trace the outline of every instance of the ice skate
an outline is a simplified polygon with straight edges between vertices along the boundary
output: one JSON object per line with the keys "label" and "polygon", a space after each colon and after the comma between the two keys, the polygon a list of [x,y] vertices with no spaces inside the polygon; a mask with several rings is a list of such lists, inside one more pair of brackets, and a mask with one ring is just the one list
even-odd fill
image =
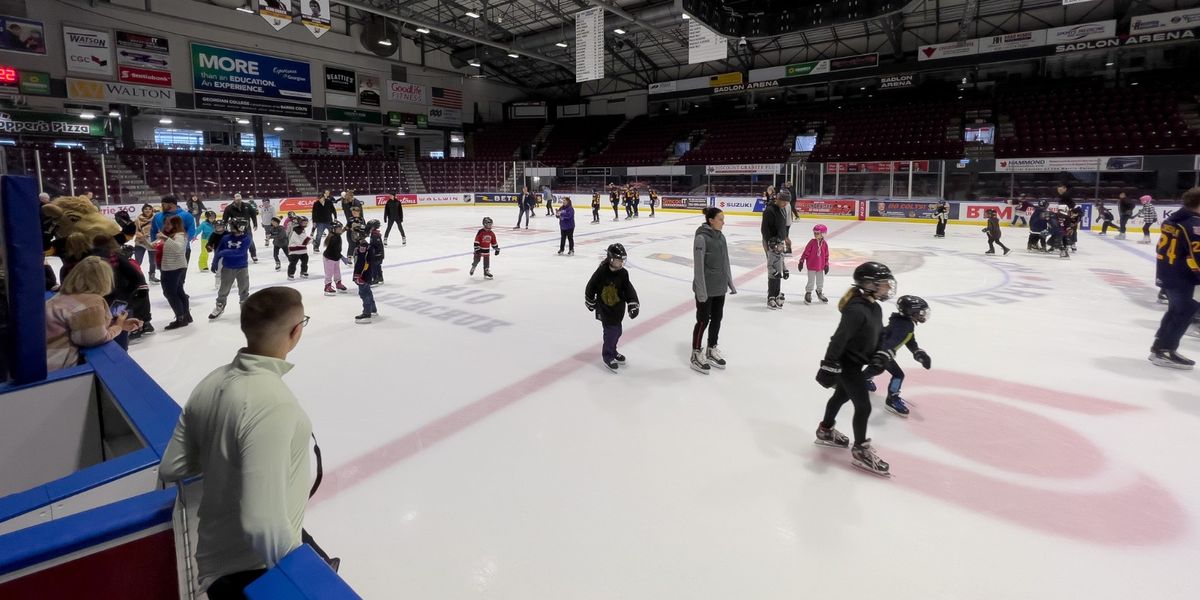
{"label": "ice skate", "polygon": [[831,447],[844,449],[849,447],[850,441],[848,437],[837,430],[833,428],[827,428],[819,425],[815,435],[814,444]]}
{"label": "ice skate", "polygon": [[324,296],[335,296],[337,293],[331,285],[327,284],[324,288]]}
{"label": "ice skate", "polygon": [[213,310],[208,317],[210,320],[214,320],[220,317],[226,307],[222,304],[217,304]]}
{"label": "ice skate", "polygon": [[406,238],[407,237],[402,237],[402,246],[406,246],[407,243]]}
{"label": "ice skate", "polygon": [[726,361],[718,350],[716,346],[708,346],[706,353],[706,362],[712,366],[723,369],[726,367]]}
{"label": "ice skate", "polygon": [[873,379],[869,378],[866,381],[866,386],[868,391],[873,393],[877,391],[877,387]]}
{"label": "ice skate", "polygon": [[1151,238],[1149,235],[1145,235],[1141,241],[1138,243],[1143,244],[1150,244],[1151,242]]}
{"label": "ice skate", "polygon": [[338,292],[345,293],[349,292],[348,291],[347,287],[343,285],[342,281],[337,281],[335,287]]}
{"label": "ice skate", "polygon": [[619,365],[618,361],[614,359],[610,360],[605,360],[604,363],[606,367],[609,371],[613,373],[617,373]]}
{"label": "ice skate", "polygon": [[778,302],[776,297],[769,297],[767,303],[767,307],[772,310],[777,310],[781,308]]}
{"label": "ice skate", "polygon": [[275,265],[275,271],[280,271],[281,269],[281,264],[280,262],[276,262]]}
{"label": "ice skate", "polygon": [[571,251],[568,251],[568,256],[574,256],[574,254],[575,254],[573,250],[569,250]]}
{"label": "ice skate", "polygon": [[885,401],[885,408],[889,411],[899,416],[907,418],[910,412],[904,400],[897,394],[890,394]]}
{"label": "ice skate", "polygon": [[615,360],[621,365],[625,364],[627,360],[625,356],[619,353],[618,352],[615,356]]}
{"label": "ice skate", "polygon": [[476,270],[476,266],[472,266],[469,271],[469,276],[473,276]]}
{"label": "ice skate", "polygon": [[806,292],[804,298],[805,305],[806,304],[811,304],[812,300],[812,293],[810,292]]}
{"label": "ice skate", "polygon": [[815,293],[820,302],[824,303],[828,303],[829,301],[827,297],[823,295],[823,294],[822,290],[817,290]]}
{"label": "ice skate", "polygon": [[995,253],[995,251],[993,250],[992,250],[985,251],[984,255],[994,255]]}
{"label": "ice skate", "polygon": [[302,272],[300,275],[301,278],[306,279],[310,276],[309,275],[307,272]]}
{"label": "ice skate", "polygon": [[1127,239],[1126,234],[1122,233],[1118,233],[1114,238],[1114,239],[1119,240],[1123,240]]}
{"label": "ice skate", "polygon": [[370,324],[372,320],[372,316],[369,312],[365,312],[355,317],[355,324]]}
{"label": "ice skate", "polygon": [[1007,248],[1006,247],[1003,251],[1003,255],[1006,256],[1011,252],[1011,249]]}
{"label": "ice skate", "polygon": [[160,279],[155,275],[151,274],[148,280],[152,283],[160,283]]}
{"label": "ice skate", "polygon": [[777,303],[780,309],[784,306],[786,298],[785,294],[781,292],[777,297]]}
{"label": "ice skate", "polygon": [[1182,370],[1193,370],[1195,362],[1180,355],[1172,350],[1158,350],[1152,349],[1149,359],[1152,363],[1158,366]]}
{"label": "ice skate", "polygon": [[693,350],[690,360],[690,365],[693,370],[708,375],[710,372],[710,366],[700,350]]}
{"label": "ice skate", "polygon": [[852,463],[854,466],[876,475],[883,477],[890,477],[889,465],[878,456],[870,445],[870,438],[861,444],[857,445],[852,448]]}
{"label": "ice skate", "polygon": [[556,254],[560,256],[564,254],[563,250],[559,250]]}
{"label": "ice skate", "polygon": [[495,279],[493,275],[489,270],[485,270],[484,273],[484,278],[488,280],[490,280]]}
{"label": "ice skate", "polygon": [[388,244],[388,237],[385,236],[383,240],[384,246],[387,246]]}
{"label": "ice skate", "polygon": [[1160,304],[1168,304],[1168,298],[1164,291],[1160,290],[1157,295],[1157,302]]}

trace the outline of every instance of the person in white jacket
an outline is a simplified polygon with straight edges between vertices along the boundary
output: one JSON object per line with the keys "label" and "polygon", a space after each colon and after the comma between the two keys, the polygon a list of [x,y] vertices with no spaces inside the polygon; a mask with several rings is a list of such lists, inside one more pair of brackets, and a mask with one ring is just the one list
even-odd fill
{"label": "person in white jacket", "polygon": [[197,577],[200,588],[207,591],[209,599],[243,598],[242,589],[303,543],[312,540],[301,531],[310,491],[310,455],[311,421],[281,377],[295,366],[285,360],[300,341],[307,320],[299,291],[285,287],[269,287],[251,295],[241,309],[241,328],[248,341],[230,363],[214,370],[199,383],[190,396],[161,461],[158,477],[167,484],[202,475],[204,492],[198,511]]}

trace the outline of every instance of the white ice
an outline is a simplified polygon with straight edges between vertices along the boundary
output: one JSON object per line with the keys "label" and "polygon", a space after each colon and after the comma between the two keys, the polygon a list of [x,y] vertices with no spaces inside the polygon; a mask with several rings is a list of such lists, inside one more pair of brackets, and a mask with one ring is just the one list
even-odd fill
{"label": "white ice", "polygon": [[[318,257],[307,280],[285,281],[260,245],[251,285],[294,285],[304,293],[309,323],[286,379],[311,417],[325,456],[326,481],[307,511],[306,526],[327,550],[342,558],[342,574],[365,598],[640,599],[952,598],[971,599],[1074,598],[1200,598],[1200,484],[1194,467],[1200,421],[1200,372],[1165,371],[1145,360],[1162,308],[1154,302],[1152,247],[1085,234],[1071,260],[1026,253],[1023,230],[1004,229],[1011,256],[988,256],[980,226],[952,225],[946,239],[933,239],[932,225],[827,220],[835,262],[825,290],[832,304],[806,306],[795,261],[816,219],[796,221],[785,309],[769,312],[757,217],[730,216],[726,228],[740,294],[729,297],[719,344],[730,365],[705,377],[686,366],[694,309],[690,287],[692,234],[703,219],[693,212],[590,225],[588,210],[577,212],[576,257],[557,256],[556,221],[538,214],[529,230],[511,231],[515,206],[414,208],[406,212],[407,247],[392,232],[383,285],[374,289],[382,316],[372,325],[354,325],[361,304],[355,292],[324,298]],[[917,340],[934,358],[929,372],[901,353],[913,415],[905,420],[883,410],[883,395],[875,394],[869,434],[896,476],[888,481],[851,468],[849,453],[811,443],[828,394],[813,381],[853,267],[865,259],[885,261],[898,275],[900,293],[922,295],[934,306],[931,320],[917,329]],[[162,332],[170,313],[157,287],[152,289],[158,333],[131,349],[133,356],[182,404],[204,373],[229,360],[242,344],[236,303],[214,324],[205,318],[213,303],[212,276],[196,271],[195,254],[187,283],[196,324],[176,332]],[[630,362],[614,376],[599,361],[600,327],[583,304],[583,286],[611,242],[625,243],[643,314],[626,325],[620,348]],[[485,214],[494,217],[502,254],[493,258],[494,282],[467,276],[473,234]],[[1200,339],[1187,337],[1180,352],[1200,356]],[[837,426],[849,435],[852,408],[845,406]]]}

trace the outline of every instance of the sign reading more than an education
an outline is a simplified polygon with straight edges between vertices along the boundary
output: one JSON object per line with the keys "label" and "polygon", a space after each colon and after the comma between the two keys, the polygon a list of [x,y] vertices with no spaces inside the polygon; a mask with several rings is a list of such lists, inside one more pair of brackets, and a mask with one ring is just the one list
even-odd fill
{"label": "sign reading more than an education", "polygon": [[330,30],[331,26],[329,0],[303,0],[300,2],[301,14],[301,22],[317,39]]}
{"label": "sign reading more than an education", "polygon": [[92,74],[111,77],[113,72],[112,43],[110,34],[106,31],[101,31],[63,25],[63,39],[67,72]]}
{"label": "sign reading more than an education", "polygon": [[690,19],[689,24],[688,53],[688,63],[693,64],[715,60],[726,60],[728,51],[728,43],[725,37],[706,27],[696,19]]}
{"label": "sign reading more than an education", "polygon": [[576,83],[604,78],[604,9],[600,7],[595,7],[576,13],[576,46],[575,50],[576,66]]}
{"label": "sign reading more than an education", "polygon": [[[291,0],[284,2],[277,0],[258,0],[258,13],[263,19],[277,31],[281,30],[292,22],[292,17],[290,13],[291,5]],[[302,0],[302,4],[308,0]]]}
{"label": "sign reading more than an education", "polygon": [[312,95],[309,63],[195,43],[191,44],[194,89],[198,92],[211,92],[268,98],[282,98],[311,103]]}

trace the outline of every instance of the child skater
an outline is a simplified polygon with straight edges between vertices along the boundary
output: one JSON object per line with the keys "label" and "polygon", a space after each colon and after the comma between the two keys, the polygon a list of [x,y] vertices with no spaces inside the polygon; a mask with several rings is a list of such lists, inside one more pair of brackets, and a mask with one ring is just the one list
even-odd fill
{"label": "child skater", "polygon": [[847,401],[852,402],[854,410],[852,422],[854,438],[852,450],[852,464],[876,475],[890,476],[888,464],[875,453],[867,436],[867,426],[871,407],[864,367],[871,363],[879,344],[882,327],[882,311],[878,303],[893,297],[897,284],[888,266],[875,262],[866,262],[856,268],[853,275],[854,284],[844,295],[838,305],[841,312],[840,322],[830,341],[816,377],[818,384],[835,390],[827,403],[824,416],[816,432],[815,444],[843,448],[851,446],[849,438],[834,428],[838,412]]}
{"label": "child skater", "polygon": [[233,218],[230,223],[229,232],[220,238],[212,268],[215,273],[220,265],[221,280],[215,307],[208,317],[211,320],[217,319],[224,311],[228,295],[236,279],[239,296],[239,303],[245,302],[249,295],[249,286],[248,264],[250,250],[254,243],[250,230],[249,220],[242,218]]}
{"label": "child skater", "polygon": [[1138,243],[1147,244],[1151,243],[1150,233],[1150,229],[1153,224],[1157,222],[1157,209],[1152,205],[1153,200],[1150,195],[1144,195],[1139,198],[1142,206],[1137,216],[1143,220],[1143,239]]}
{"label": "child skater", "polygon": [[[873,365],[883,363],[883,369],[891,375],[885,406],[887,410],[902,417],[907,417],[910,411],[900,395],[900,390],[906,374],[896,362],[895,357],[901,346],[906,346],[912,353],[915,360],[927,370],[931,368],[931,357],[920,348],[915,338],[915,326],[919,323],[925,323],[931,313],[928,303],[918,296],[905,295],[898,298],[897,303],[898,312],[893,313],[883,330],[880,346],[872,360]],[[869,379],[868,390],[875,391],[876,387],[873,381]],[[874,369],[868,369],[869,374]]]}
{"label": "child skater", "polygon": [[654,188],[649,188],[648,194],[650,213],[649,217],[654,219],[655,215],[655,206],[658,201],[658,194]]}
{"label": "child skater", "polygon": [[215,212],[211,211],[205,211],[204,218],[199,227],[200,245],[201,249],[199,257],[199,267],[201,271],[208,271],[209,248],[208,242],[214,230],[215,218]]}
{"label": "child skater", "polygon": [[1101,201],[1097,203],[1097,211],[1102,222],[1101,231],[1098,235],[1107,236],[1107,229],[1111,227],[1115,228],[1117,227],[1113,222],[1115,218],[1111,210]]}
{"label": "child skater", "polygon": [[355,250],[354,275],[353,279],[358,288],[360,298],[363,305],[363,313],[355,317],[355,324],[369,324],[372,320],[372,316],[378,314],[370,283],[370,275],[373,265],[370,259],[370,242],[368,237],[359,237]]}
{"label": "child skater", "polygon": [[986,210],[987,220],[987,225],[981,230],[987,234],[987,238],[989,249],[985,254],[995,254],[995,245],[999,245],[1003,251],[1003,255],[1008,255],[1011,250],[1000,241],[1001,234],[1000,225],[997,211],[993,209]]}
{"label": "child skater", "polygon": [[281,270],[280,252],[287,256],[288,236],[287,231],[281,223],[279,216],[274,216],[264,228],[268,237],[273,243],[273,256],[275,263],[275,271]]}
{"label": "child skater", "polygon": [[1046,240],[1048,231],[1047,230],[1048,226],[1047,222],[1048,202],[1043,200],[1033,207],[1029,219],[1029,232],[1027,244],[1027,251],[1034,252],[1034,251],[1047,252]]}
{"label": "child skater", "polygon": [[493,221],[490,217],[484,217],[482,221],[482,227],[477,233],[474,240],[474,259],[470,270],[469,275],[473,275],[481,259],[482,259],[484,268],[484,278],[490,280],[494,278],[490,270],[490,252],[493,248],[496,256],[499,255],[500,250],[495,233],[492,231]]}
{"label": "child skater", "polygon": [[805,291],[805,304],[811,304],[814,287],[817,298],[823,303],[828,303],[828,299],[823,294],[823,286],[824,276],[829,273],[830,263],[830,255],[828,245],[824,238],[828,231],[827,225],[818,224],[813,227],[813,238],[808,242],[799,259],[798,270],[802,271],[808,266],[807,280]]}
{"label": "child skater", "polygon": [[[222,239],[226,234],[226,223],[222,220],[215,220],[213,223],[213,232],[211,233],[205,246],[206,250],[209,254],[214,254],[218,247]],[[214,259],[211,270],[214,274],[214,289],[219,289],[221,280],[220,267]]]}
{"label": "child skater", "polygon": [[614,373],[626,362],[626,357],[617,351],[617,345],[622,334],[622,323],[626,310],[631,319],[636,319],[640,311],[639,300],[635,289],[630,281],[628,272],[624,267],[627,254],[623,244],[615,243],[608,246],[606,259],[602,261],[585,286],[585,305],[589,311],[595,311],[595,318],[601,322],[603,331],[602,360],[606,367]]}
{"label": "child skater", "polygon": [[596,190],[593,190],[592,195],[591,207],[592,211],[592,224],[598,224],[600,221],[599,213],[601,208],[600,195]]}
{"label": "child skater", "polygon": [[369,280],[371,286],[379,285],[383,283],[382,264],[385,254],[383,237],[381,231],[381,224],[377,219],[372,219],[366,223],[367,235],[367,239],[369,247],[368,258],[371,264],[371,268]]}
{"label": "child skater", "polygon": [[309,221],[306,217],[300,216],[291,220],[292,227],[288,235],[288,254],[289,264],[287,272],[289,280],[294,280],[297,264],[300,264],[300,273],[302,278],[308,278],[308,248],[312,238],[305,232]]}
{"label": "child skater", "polygon": [[325,296],[334,296],[340,292],[344,293],[348,291],[343,284],[341,274],[341,263],[350,264],[350,259],[343,254],[343,225],[335,220],[330,227],[331,235],[326,236],[324,240],[323,258],[325,279],[324,292]]}

